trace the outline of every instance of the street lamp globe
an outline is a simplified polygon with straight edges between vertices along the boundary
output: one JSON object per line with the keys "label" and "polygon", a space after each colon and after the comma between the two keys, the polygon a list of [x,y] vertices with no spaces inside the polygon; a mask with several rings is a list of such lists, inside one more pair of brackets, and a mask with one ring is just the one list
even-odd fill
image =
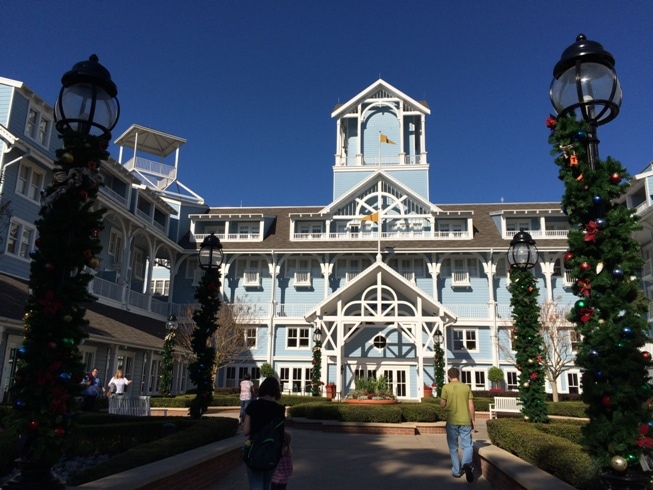
{"label": "street lamp globe", "polygon": [[97,55],[91,55],[89,59],[75,64],[72,69],[64,74],[62,78],[62,87],[55,105],[54,115],[57,129],[60,133],[71,131],[103,137],[108,140],[111,136],[111,131],[117,122],[120,111],[117,95],[117,88],[108,70],[99,63]]}
{"label": "street lamp globe", "polygon": [[219,268],[222,263],[224,258],[223,247],[218,237],[213,232],[211,234],[205,237],[201,245],[199,253],[199,266],[204,270],[208,271]]}
{"label": "street lamp globe", "polygon": [[553,71],[554,78],[550,87],[550,97],[557,114],[561,116],[574,112],[579,109],[584,120],[592,126],[598,126],[609,122],[618,115],[622,99],[622,91],[614,67],[616,59],[598,42],[587,40],[584,34],[579,34],[575,43],[569,46],[563,53]]}
{"label": "street lamp globe", "polygon": [[443,343],[444,339],[442,332],[438,326],[433,336],[434,340],[434,341],[437,345],[441,345]]}
{"label": "street lamp globe", "polygon": [[174,315],[170,315],[166,323],[166,329],[169,331],[176,331],[178,327],[178,322],[177,317],[173,314]]}
{"label": "street lamp globe", "polygon": [[321,328],[320,326],[316,326],[314,329],[313,336],[313,340],[315,344],[320,343],[322,339],[322,333]]}
{"label": "street lamp globe", "polygon": [[535,245],[535,241],[532,239],[531,235],[522,228],[512,239],[508,253],[508,261],[511,267],[515,267],[522,270],[527,270],[533,268],[537,262],[538,258],[538,251]]}

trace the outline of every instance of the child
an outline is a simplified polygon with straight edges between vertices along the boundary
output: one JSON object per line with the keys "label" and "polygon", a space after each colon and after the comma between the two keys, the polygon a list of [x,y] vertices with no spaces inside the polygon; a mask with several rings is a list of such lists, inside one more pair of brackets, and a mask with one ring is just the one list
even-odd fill
{"label": "child", "polygon": [[291,439],[291,434],[287,430],[284,434],[284,442],[281,459],[278,464],[272,478],[271,490],[286,490],[289,478],[293,471],[292,452],[290,447]]}

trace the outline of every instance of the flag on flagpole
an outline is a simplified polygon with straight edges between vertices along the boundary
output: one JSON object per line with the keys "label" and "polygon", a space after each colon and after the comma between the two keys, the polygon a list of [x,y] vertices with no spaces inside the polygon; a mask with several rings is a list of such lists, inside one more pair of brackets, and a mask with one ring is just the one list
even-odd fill
{"label": "flag on flagpole", "polygon": [[390,140],[387,136],[381,133],[379,133],[380,135],[380,143],[396,144],[394,142]]}
{"label": "flag on flagpole", "polygon": [[367,215],[361,218],[360,221],[370,221],[376,223],[380,222],[379,221],[379,213],[378,211],[372,214],[368,215]]}

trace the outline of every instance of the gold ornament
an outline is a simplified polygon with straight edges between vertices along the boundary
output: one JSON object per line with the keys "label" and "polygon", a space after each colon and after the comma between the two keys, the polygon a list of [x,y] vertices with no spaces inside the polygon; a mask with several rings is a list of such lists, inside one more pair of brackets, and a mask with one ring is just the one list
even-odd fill
{"label": "gold ornament", "polygon": [[94,269],[98,267],[100,263],[99,259],[98,259],[94,257],[88,261],[88,266]]}
{"label": "gold ornament", "polygon": [[70,164],[74,162],[74,158],[73,154],[69,152],[66,152],[62,154],[61,159],[64,163]]}
{"label": "gold ornament", "polygon": [[622,472],[626,471],[628,464],[625,458],[621,457],[623,456],[614,456],[611,460],[611,465],[613,469],[617,471]]}

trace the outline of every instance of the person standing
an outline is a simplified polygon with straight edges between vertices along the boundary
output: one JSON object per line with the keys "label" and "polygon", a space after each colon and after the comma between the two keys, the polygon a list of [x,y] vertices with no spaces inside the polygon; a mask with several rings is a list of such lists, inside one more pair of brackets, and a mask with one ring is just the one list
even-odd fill
{"label": "person standing", "polygon": [[[452,475],[458,479],[464,474],[468,483],[474,480],[472,431],[475,426],[475,409],[473,403],[473,395],[469,386],[459,381],[460,374],[458,368],[452,367],[447,372],[449,383],[442,388],[440,405],[447,410],[446,425],[446,434],[452,462]],[[459,455],[459,444],[462,451],[462,469]]]}
{"label": "person standing", "polygon": [[251,381],[251,377],[249,373],[246,373],[243,380],[240,383],[240,424],[243,425],[245,417],[245,412],[247,407],[253,399],[255,393],[254,390],[254,383]]}
{"label": "person standing", "polygon": [[289,479],[293,471],[292,451],[290,446],[292,438],[290,432],[284,431],[284,442],[282,452],[282,456],[272,477],[271,490],[286,490]]}
{"label": "person standing", "polygon": [[[246,413],[243,428],[243,432],[246,437],[250,438],[265,427],[269,422],[285,421],[285,407],[277,402],[281,397],[280,386],[278,380],[271,376],[266,378],[261,384],[258,391],[258,398],[250,403],[245,410]],[[275,470],[257,471],[245,465],[248,477],[249,485],[250,490],[269,490],[271,485],[272,478]]]}
{"label": "person standing", "polygon": [[99,373],[97,368],[94,368],[84,379],[83,384],[86,386],[83,393],[82,411],[92,411],[94,408],[95,401],[100,393],[104,393],[104,388],[99,377]]}
{"label": "person standing", "polygon": [[111,389],[111,385],[115,386],[115,395],[124,395],[125,389],[132,382],[124,377],[122,370],[118,369],[114,375],[109,382],[109,386]]}

